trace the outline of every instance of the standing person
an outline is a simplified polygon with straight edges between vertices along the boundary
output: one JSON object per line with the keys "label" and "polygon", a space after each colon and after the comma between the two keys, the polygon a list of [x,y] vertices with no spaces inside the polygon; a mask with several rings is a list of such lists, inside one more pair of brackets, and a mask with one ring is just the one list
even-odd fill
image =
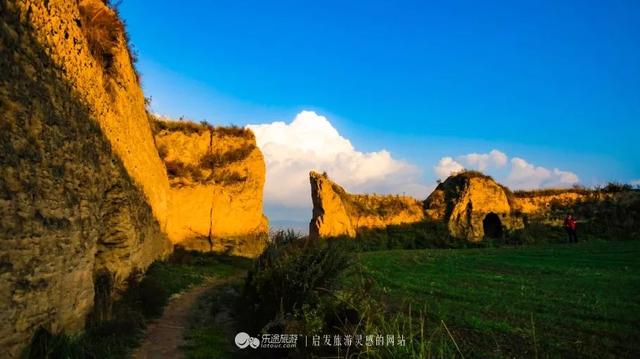
{"label": "standing person", "polygon": [[572,215],[571,213],[568,213],[565,218],[564,223],[565,230],[567,231],[568,237],[568,242],[571,243],[577,243],[578,239],[577,240],[576,225],[577,223],[575,219]]}

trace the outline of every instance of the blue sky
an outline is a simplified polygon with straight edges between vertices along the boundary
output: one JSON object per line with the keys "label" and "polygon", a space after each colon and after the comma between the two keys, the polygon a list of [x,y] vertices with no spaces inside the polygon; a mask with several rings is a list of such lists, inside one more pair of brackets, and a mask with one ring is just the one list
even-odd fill
{"label": "blue sky", "polygon": [[253,124],[292,120],[301,110],[312,110],[328,118],[333,126],[361,152],[387,150],[396,158],[410,162],[424,171],[420,176],[425,183],[435,182],[433,168],[440,158],[496,149],[540,166],[570,171],[578,175],[581,183],[591,185],[609,180],[630,181],[640,178],[640,151],[637,146],[640,118],[640,1],[228,1],[191,1],[180,5],[167,1],[146,2],[125,0],[120,8],[139,56],[145,94],[153,97],[155,112],[175,117],[181,116],[218,123]]}

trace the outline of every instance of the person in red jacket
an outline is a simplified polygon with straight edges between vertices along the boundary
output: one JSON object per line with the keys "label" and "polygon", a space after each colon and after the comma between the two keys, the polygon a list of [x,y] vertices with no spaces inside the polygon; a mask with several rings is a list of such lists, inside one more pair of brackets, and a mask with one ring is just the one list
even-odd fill
{"label": "person in red jacket", "polygon": [[571,213],[568,213],[565,218],[564,223],[565,230],[567,231],[568,237],[568,242],[571,243],[577,243],[578,239],[577,240],[576,225],[577,223],[575,219],[572,215]]}

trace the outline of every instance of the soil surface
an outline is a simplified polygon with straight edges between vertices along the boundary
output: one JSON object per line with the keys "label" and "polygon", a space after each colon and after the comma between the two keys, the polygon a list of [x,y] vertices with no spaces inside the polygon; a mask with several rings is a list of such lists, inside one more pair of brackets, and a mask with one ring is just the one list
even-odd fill
{"label": "soil surface", "polygon": [[188,327],[191,313],[199,298],[208,291],[228,281],[227,279],[219,278],[211,278],[201,284],[190,289],[171,299],[160,318],[150,323],[147,328],[145,338],[140,347],[134,352],[133,357],[137,359],[178,358],[183,358],[184,356],[180,348],[185,342],[183,338],[183,333]]}

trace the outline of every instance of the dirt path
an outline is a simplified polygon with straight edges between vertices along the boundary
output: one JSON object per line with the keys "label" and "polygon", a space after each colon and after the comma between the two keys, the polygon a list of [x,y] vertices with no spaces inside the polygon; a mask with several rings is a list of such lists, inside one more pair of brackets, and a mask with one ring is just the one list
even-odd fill
{"label": "dirt path", "polygon": [[228,278],[211,278],[199,285],[190,289],[179,296],[171,299],[160,318],[150,323],[147,327],[145,339],[139,348],[134,352],[133,357],[137,359],[176,358],[184,357],[179,347],[184,344],[183,333],[189,323],[189,316],[199,297],[213,288],[228,281]]}

